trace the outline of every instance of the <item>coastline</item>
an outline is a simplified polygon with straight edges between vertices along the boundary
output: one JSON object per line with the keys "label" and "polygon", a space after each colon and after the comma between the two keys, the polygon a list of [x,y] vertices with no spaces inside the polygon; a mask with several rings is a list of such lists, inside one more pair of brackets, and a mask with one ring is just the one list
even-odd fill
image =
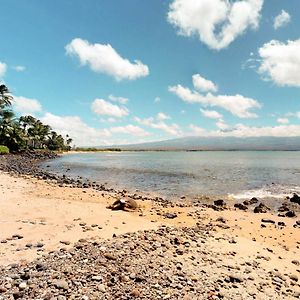
{"label": "coastline", "polygon": [[[258,298],[266,293],[270,297],[264,299],[287,299],[300,297],[300,288],[299,284],[300,268],[297,260],[300,256],[300,227],[294,227],[297,218],[278,217],[274,212],[258,214],[232,207],[225,209],[207,205],[185,205],[181,202],[171,203],[136,196],[139,207],[137,212],[111,211],[105,207],[123,195],[115,191],[96,189],[92,186],[84,187],[75,187],[52,180],[38,180],[46,174],[36,174],[38,178],[25,174],[21,175],[0,171],[0,201],[1,205],[0,228],[1,235],[0,254],[0,292],[7,296],[16,293],[28,297],[31,293],[38,298],[44,290],[36,287],[31,287],[27,280],[20,278],[11,278],[12,264],[18,264],[14,273],[22,272],[27,268],[32,272],[37,260],[52,266],[54,256],[58,262],[78,268],[77,262],[67,255],[60,257],[59,253],[75,253],[84,249],[105,257],[105,251],[94,245],[102,245],[118,258],[106,260],[106,273],[112,267],[119,268],[124,263],[122,256],[130,259],[134,269],[129,271],[129,281],[119,283],[119,291],[123,293],[134,293],[132,297],[144,299],[151,296],[156,299],[158,290],[169,299],[220,299],[251,299],[251,293],[255,293]],[[62,296],[68,299],[75,294],[86,296],[90,299],[107,299],[116,292],[117,285],[111,285],[105,276],[101,279],[102,291],[94,287],[95,280],[87,280],[86,284],[91,290],[80,291],[68,275],[61,272],[58,277],[68,282],[68,289],[56,288],[51,278],[48,292],[54,296]],[[146,265],[165,264],[163,271],[176,278],[182,276],[187,280],[181,280],[173,287],[165,288],[162,283],[157,287],[151,286],[150,282],[155,280],[155,275]],[[149,277],[140,282],[130,279],[131,272],[138,273],[139,257],[143,258],[145,275]],[[173,260],[183,265],[180,270],[177,265],[169,270],[168,264],[173,266]],[[154,258],[145,254],[142,249],[149,247],[148,253],[156,254]],[[239,279],[230,279],[235,273],[239,274]],[[19,287],[23,281],[27,284],[26,288]],[[126,248],[128,243],[134,248],[130,251]],[[203,297],[196,297],[203,288]],[[286,226],[279,226],[277,222],[284,222]],[[209,282],[206,287],[199,283]],[[176,217],[170,219],[168,213]],[[91,259],[86,253],[86,260]],[[49,274],[43,273],[45,279]],[[179,240],[174,243],[174,237]],[[149,261],[150,257],[154,262]],[[77,248],[79,242],[81,246]]]}

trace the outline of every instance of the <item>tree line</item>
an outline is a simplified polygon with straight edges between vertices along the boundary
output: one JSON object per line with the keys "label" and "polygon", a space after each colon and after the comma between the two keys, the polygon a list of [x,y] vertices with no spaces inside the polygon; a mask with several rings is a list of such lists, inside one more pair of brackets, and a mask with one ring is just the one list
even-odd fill
{"label": "tree line", "polygon": [[30,115],[24,116],[17,118],[12,109],[13,98],[8,88],[5,84],[0,84],[0,145],[8,147],[10,151],[19,151],[31,149],[41,149],[57,151],[61,151],[70,150],[71,146],[72,140],[68,135],[65,138],[56,132],[48,125],[43,124],[40,120]]}

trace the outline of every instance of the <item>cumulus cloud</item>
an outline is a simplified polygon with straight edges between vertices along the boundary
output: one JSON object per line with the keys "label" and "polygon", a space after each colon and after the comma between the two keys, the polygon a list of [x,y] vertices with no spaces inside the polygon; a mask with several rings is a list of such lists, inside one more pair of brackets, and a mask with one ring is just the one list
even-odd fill
{"label": "cumulus cloud", "polygon": [[221,130],[227,130],[229,127],[230,126],[223,121],[225,120],[220,119],[220,120],[216,122],[216,126]]}
{"label": "cumulus cloud", "polygon": [[197,126],[193,124],[189,124],[191,125],[189,127],[192,132],[192,135],[197,135],[202,136],[206,134],[207,132],[206,130],[201,127]]}
{"label": "cumulus cloud", "polygon": [[232,113],[232,114],[241,118],[254,118],[258,116],[254,113],[249,110],[256,108],[260,108],[261,106],[256,100],[249,98],[243,96],[238,94],[236,95],[214,95],[210,93],[203,95],[197,92],[198,91],[193,91],[179,84],[178,85],[169,87],[169,91],[175,94],[181,99],[186,102],[191,103],[198,103],[204,106],[220,107]]}
{"label": "cumulus cloud", "polygon": [[18,65],[16,66],[11,67],[16,71],[18,72],[22,72],[25,71],[26,67],[25,69],[25,66]]}
{"label": "cumulus cloud", "polygon": [[223,118],[222,114],[219,113],[219,112],[211,110],[200,109],[200,111],[202,114],[204,116],[208,118],[217,119],[221,119]]}
{"label": "cumulus cloud", "polygon": [[95,114],[100,115],[104,115],[119,118],[123,117],[128,115],[129,113],[127,108],[116,105],[102,99],[95,99],[92,104],[91,107],[92,110]]}
{"label": "cumulus cloud", "polygon": [[248,28],[254,29],[258,28],[260,18],[260,14],[264,0],[248,0],[234,1],[236,2],[225,0],[202,0],[198,1],[194,0],[174,0],[170,5],[168,15],[167,17],[169,22],[178,29],[179,34],[190,37],[189,36],[197,35],[201,41],[213,49],[219,50],[226,47],[235,40],[238,36],[243,34]]}
{"label": "cumulus cloud", "polygon": [[289,123],[289,119],[287,118],[278,118],[277,121],[278,123],[283,124],[288,124]]}
{"label": "cumulus cloud", "polygon": [[142,119],[138,117],[134,117],[134,121],[145,126],[147,126],[151,128],[161,130],[167,133],[168,134],[176,136],[181,135],[182,133],[179,126],[176,124],[175,123],[171,124],[167,124],[163,121],[158,120],[158,116],[156,116],[156,119],[152,117],[148,118]]}
{"label": "cumulus cloud", "polygon": [[0,63],[0,77],[3,77],[5,74],[7,70],[7,65],[5,63],[1,62]]}
{"label": "cumulus cloud", "polygon": [[118,54],[116,50],[109,44],[106,45],[97,43],[91,44],[87,41],[79,38],[75,38],[65,47],[67,55],[76,56],[79,58],[81,65],[88,65],[92,71],[99,73],[103,73],[109,75],[113,77],[118,81],[126,79],[129,80],[134,80],[138,78],[147,76],[149,73],[149,68],[140,61],[136,59],[132,64],[128,59],[124,58]]}
{"label": "cumulus cloud", "polygon": [[110,128],[110,132],[114,133],[129,134],[135,136],[140,136],[145,137],[150,135],[150,133],[146,131],[142,128],[141,127],[130,124],[129,125],[123,126],[114,127]]}
{"label": "cumulus cloud", "polygon": [[225,130],[211,131],[202,130],[197,131],[197,126],[193,125],[190,125],[193,134],[200,136],[211,137],[271,137],[294,137],[299,136],[300,129],[300,125],[280,125],[276,126],[256,127],[247,126],[242,124],[237,124],[233,129],[229,130]]}
{"label": "cumulus cloud", "polygon": [[46,113],[41,119],[42,122],[51,126],[55,131],[64,136],[69,135],[73,139],[73,143],[77,146],[84,146],[107,145],[111,144],[109,140],[107,140],[111,135],[110,131],[106,129],[96,129],[87,125],[85,122],[83,122],[79,116],[58,116],[50,113]]}
{"label": "cumulus cloud", "polygon": [[162,121],[166,121],[164,120],[170,119],[170,116],[169,116],[162,112],[159,112],[156,117],[158,119],[156,120]]}
{"label": "cumulus cloud", "polygon": [[206,79],[199,74],[194,74],[192,77],[193,85],[195,89],[199,91],[206,92],[210,91],[213,92],[217,92],[218,88],[212,81]]}
{"label": "cumulus cloud", "polygon": [[24,115],[34,115],[34,114],[42,111],[42,106],[38,100],[34,99],[32,99],[20,96],[14,96],[12,103],[14,108],[19,114]]}
{"label": "cumulus cloud", "polygon": [[111,94],[108,96],[108,98],[109,100],[120,103],[121,104],[127,104],[129,100],[128,98],[122,97],[118,97]]}
{"label": "cumulus cloud", "polygon": [[275,30],[286,25],[291,21],[291,17],[288,12],[287,12],[284,10],[282,10],[280,14],[275,17],[274,20],[273,26]]}
{"label": "cumulus cloud", "polygon": [[300,39],[292,41],[288,41],[285,43],[275,40],[273,40],[263,45],[259,50],[259,54],[261,58],[261,63],[259,67],[259,72],[263,75],[266,80],[270,80],[274,81],[277,85],[282,86],[300,86]]}

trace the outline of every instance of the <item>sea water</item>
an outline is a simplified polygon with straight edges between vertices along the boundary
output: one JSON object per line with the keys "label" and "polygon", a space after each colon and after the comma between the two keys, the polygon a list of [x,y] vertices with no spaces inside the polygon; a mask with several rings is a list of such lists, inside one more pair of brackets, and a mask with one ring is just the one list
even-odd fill
{"label": "sea water", "polygon": [[126,189],[132,192],[138,191],[168,198],[174,198],[184,196],[194,198],[200,195],[217,196],[229,196],[239,199],[245,199],[253,197],[266,198],[282,198],[294,192],[300,193],[300,151],[198,151],[194,152],[184,151],[146,151],[142,152],[128,151],[124,152],[105,152],[68,154],[42,164],[48,171],[58,174],[65,174],[70,177],[75,178],[82,177],[119,190]]}

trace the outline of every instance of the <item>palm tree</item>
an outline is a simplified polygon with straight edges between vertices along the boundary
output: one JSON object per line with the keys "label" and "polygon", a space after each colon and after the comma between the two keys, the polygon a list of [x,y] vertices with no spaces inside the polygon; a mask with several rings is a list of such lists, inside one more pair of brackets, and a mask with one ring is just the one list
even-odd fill
{"label": "palm tree", "polygon": [[0,84],[0,108],[2,108],[2,109],[7,106],[10,106],[12,103],[13,98],[10,94],[10,92],[6,85],[4,84]]}
{"label": "palm tree", "polygon": [[15,121],[15,117],[13,112],[11,110],[7,109],[2,109],[4,110],[0,110],[0,144],[8,146],[10,150],[18,150],[23,142],[22,138],[21,131],[18,125]]}

